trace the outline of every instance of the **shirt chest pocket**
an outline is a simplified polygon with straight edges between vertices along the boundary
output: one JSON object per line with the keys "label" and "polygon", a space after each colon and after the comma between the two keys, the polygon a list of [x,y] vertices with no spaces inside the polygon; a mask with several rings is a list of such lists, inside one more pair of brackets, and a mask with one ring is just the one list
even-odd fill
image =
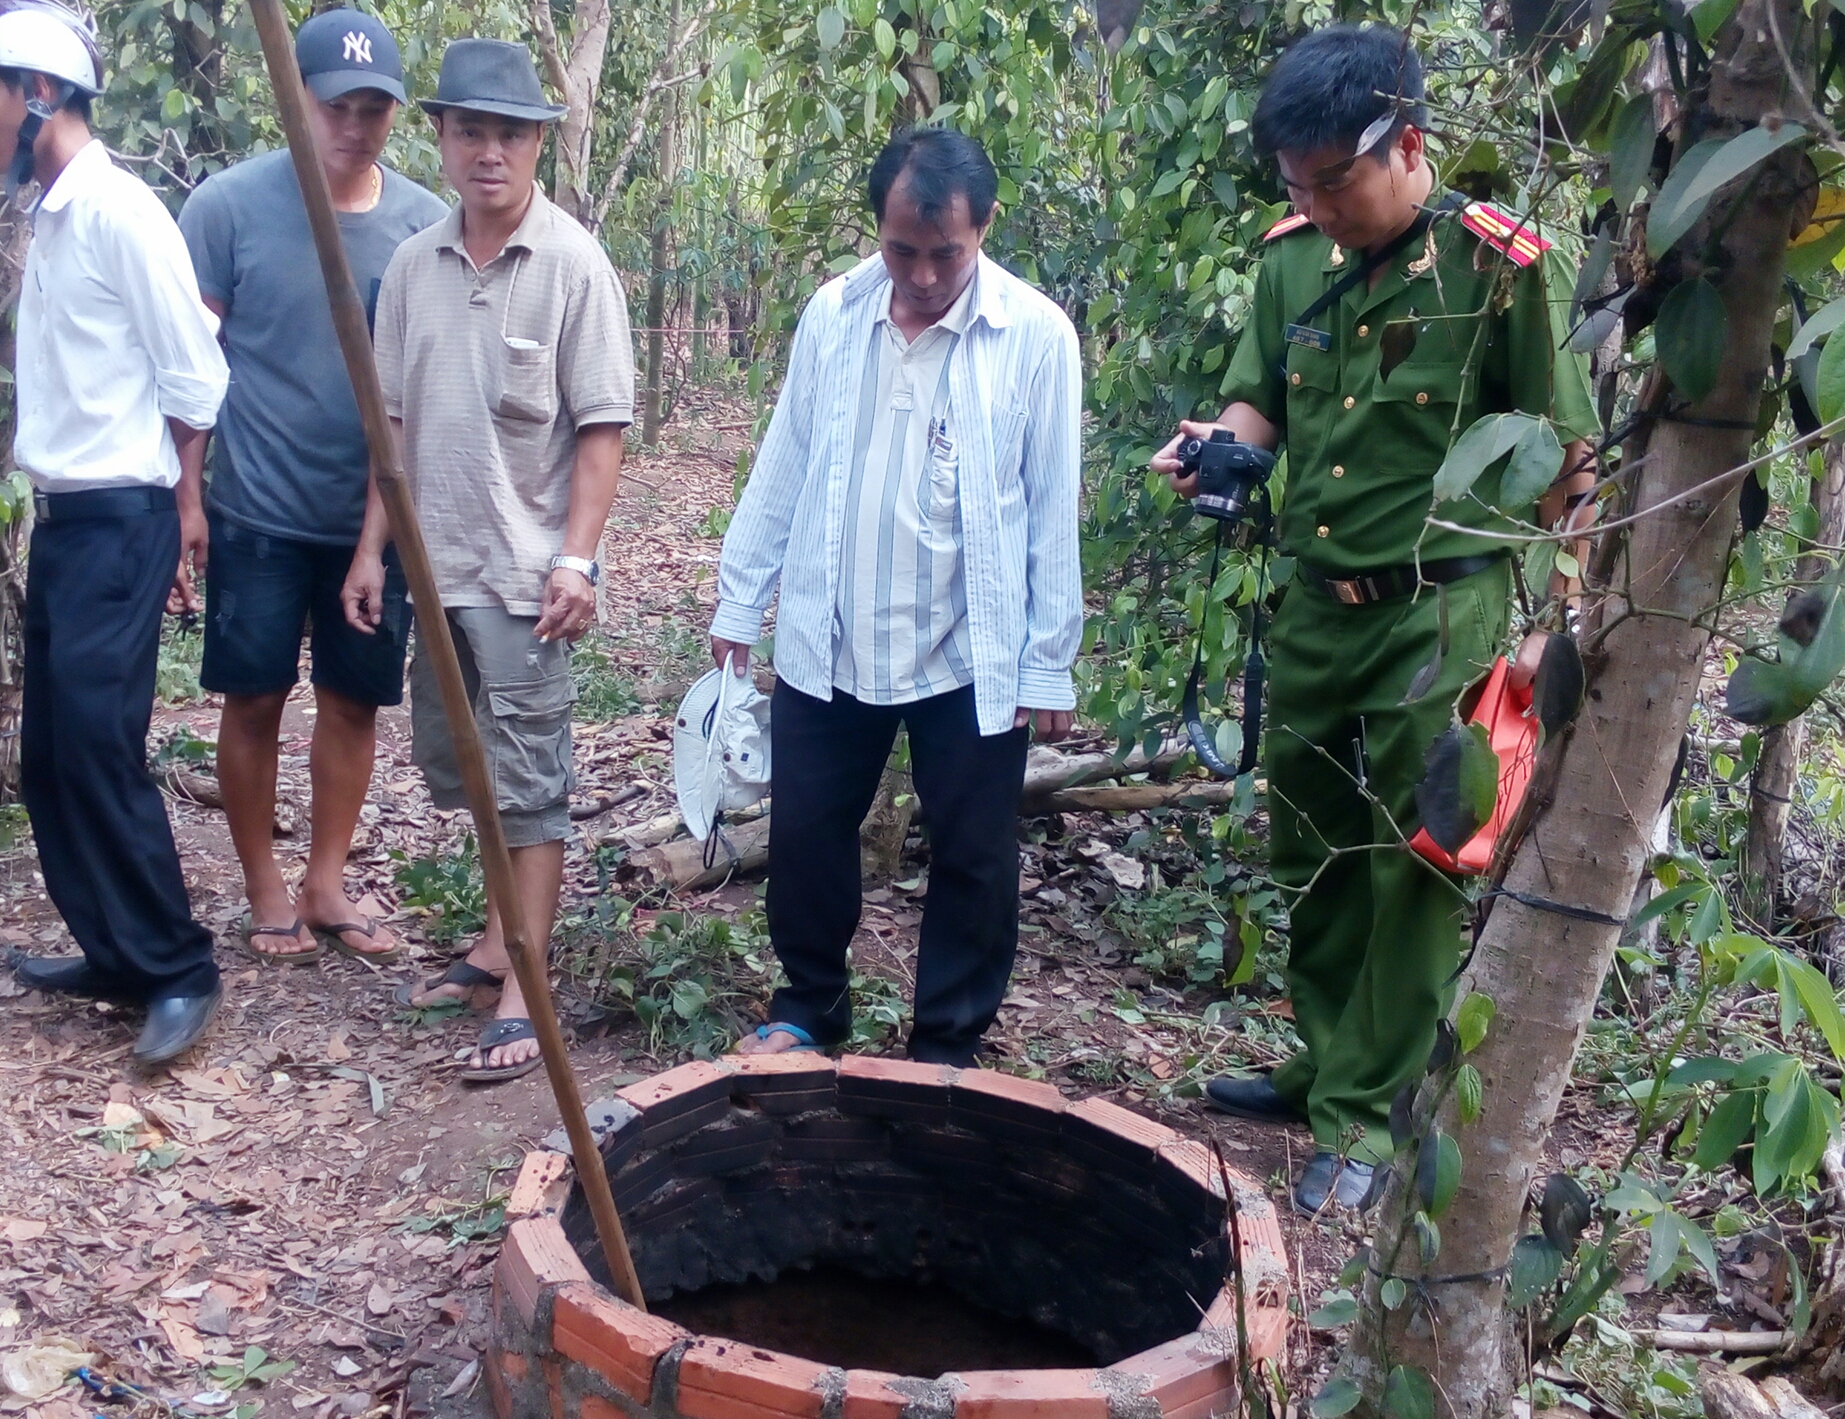
{"label": "shirt chest pocket", "polygon": [[925,457],[924,475],[921,486],[923,510],[928,520],[934,522],[952,522],[958,509],[960,457],[958,445],[945,435],[937,434],[931,437]]}
{"label": "shirt chest pocket", "polygon": [[993,471],[996,477],[1004,482],[1016,476],[1021,463],[1028,413],[1025,409],[1013,409],[1000,406],[993,411],[991,423],[994,460]]}
{"label": "shirt chest pocket", "polygon": [[1322,351],[1302,344],[1288,343],[1284,364],[1286,380],[1290,397],[1302,395],[1312,396],[1336,393],[1339,382],[1339,361],[1331,351]]}
{"label": "shirt chest pocket", "polygon": [[507,337],[500,342],[501,367],[494,413],[503,418],[547,423],[556,417],[558,398],[554,347],[531,340]]}
{"label": "shirt chest pocket", "polygon": [[1374,385],[1373,398],[1376,403],[1434,408],[1442,407],[1451,412],[1462,401],[1468,380],[1468,367],[1463,359],[1438,357],[1431,358],[1411,358],[1392,369],[1388,377],[1379,376]]}

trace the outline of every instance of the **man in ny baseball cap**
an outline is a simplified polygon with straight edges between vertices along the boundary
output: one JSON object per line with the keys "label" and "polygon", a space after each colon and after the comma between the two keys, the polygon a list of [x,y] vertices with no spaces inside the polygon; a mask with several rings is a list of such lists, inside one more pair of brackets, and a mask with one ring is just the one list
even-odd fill
{"label": "man in ny baseball cap", "polygon": [[406,102],[401,56],[395,40],[385,26],[374,17],[352,9],[335,9],[315,16],[302,25],[296,35],[296,54],[303,80],[316,98],[326,102],[357,89],[376,89],[402,104]]}
{"label": "man in ny baseball cap", "polygon": [[[206,505],[209,557],[202,678],[222,697],[219,772],[228,824],[242,866],[248,909],[238,934],[244,950],[266,965],[307,966],[330,949],[377,965],[398,955],[388,905],[345,880],[346,859],[372,773],[377,708],[401,702],[410,613],[399,568],[384,593],[385,631],[364,636],[346,626],[337,597],[363,524],[370,454],[337,338],[294,165],[284,147],[220,170],[194,189],[180,216],[202,297],[221,319],[232,388],[219,415]],[[398,45],[375,17],[339,8],[306,20],[296,36],[296,58],[311,96],[307,116],[356,288],[369,307],[401,242],[447,216],[445,203],[380,160],[405,95]],[[275,859],[272,832],[280,716],[297,679],[303,636],[310,638],[315,715],[310,770],[314,840],[302,878],[291,888]]]}

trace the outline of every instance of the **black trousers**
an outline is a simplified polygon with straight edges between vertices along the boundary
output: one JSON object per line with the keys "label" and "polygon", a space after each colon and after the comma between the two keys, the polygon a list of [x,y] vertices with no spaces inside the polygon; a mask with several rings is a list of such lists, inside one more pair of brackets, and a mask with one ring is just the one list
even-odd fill
{"label": "black trousers", "polygon": [[829,1046],[850,1033],[847,951],[861,914],[859,828],[872,803],[900,723],[908,728],[914,785],[928,822],[931,866],[920,933],[910,1058],[926,1062],[969,1065],[1006,992],[1017,945],[1019,864],[1017,816],[1029,733],[1023,728],[986,738],[978,730],[973,686],[901,706],[871,706],[837,691],[823,702],[778,682],[772,700],[773,814],[766,907],[772,943],[790,983],[775,994],[770,1018],[799,1026]]}
{"label": "black trousers", "polygon": [[54,500],[52,516],[36,525],[31,539],[24,640],[22,786],[46,888],[94,971],[123,997],[145,1001],[208,994],[218,983],[212,935],[192,917],[164,799],[147,770],[146,755],[162,614],[179,556],[179,526],[170,499],[154,499],[155,509],[117,516],[64,516],[56,509],[79,493]]}

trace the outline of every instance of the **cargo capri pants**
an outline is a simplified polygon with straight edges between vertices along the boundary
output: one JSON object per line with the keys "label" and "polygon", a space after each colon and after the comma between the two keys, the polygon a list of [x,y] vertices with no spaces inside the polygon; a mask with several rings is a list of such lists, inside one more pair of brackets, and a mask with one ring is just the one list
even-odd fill
{"label": "cargo capri pants", "polygon": [[[542,643],[533,634],[538,618],[514,615],[497,606],[451,608],[446,614],[471,699],[508,845],[514,849],[569,839],[568,797],[573,785],[571,715],[576,694],[569,667],[569,647],[561,639]],[[467,807],[459,767],[427,647],[420,637],[411,676],[413,759],[424,775],[434,806],[445,811]]]}
{"label": "cargo capri pants", "polygon": [[1290,895],[1289,979],[1296,1025],[1305,1048],[1271,1077],[1276,1091],[1306,1112],[1318,1147],[1376,1163],[1391,1156],[1387,1122],[1390,1101],[1427,1063],[1446,983],[1458,962],[1465,903],[1459,879],[1440,872],[1407,848],[1420,823],[1413,798],[1428,748],[1447,726],[1460,691],[1488,670],[1507,628],[1510,564],[1503,562],[1446,586],[1450,640],[1436,684],[1413,704],[1402,703],[1411,681],[1440,643],[1437,591],[1352,607],[1297,581],[1286,593],[1271,635],[1271,692],[1266,752],[1272,871]]}

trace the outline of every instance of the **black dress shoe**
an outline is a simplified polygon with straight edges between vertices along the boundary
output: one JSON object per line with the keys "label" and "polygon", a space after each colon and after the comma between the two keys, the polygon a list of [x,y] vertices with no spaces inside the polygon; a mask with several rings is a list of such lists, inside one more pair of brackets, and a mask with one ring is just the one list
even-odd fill
{"label": "black dress shoe", "polygon": [[221,1002],[224,993],[221,987],[204,996],[172,997],[150,1002],[147,1008],[147,1018],[133,1052],[133,1058],[144,1064],[155,1064],[168,1061],[185,1052],[205,1033]]}
{"label": "black dress shoe", "polygon": [[1317,1151],[1304,1169],[1293,1190],[1293,1202],[1299,1212],[1309,1215],[1319,1213],[1330,1201],[1337,1206],[1347,1208],[1363,1208],[1370,1199],[1376,1172],[1374,1165],[1343,1158],[1330,1151]]}
{"label": "black dress shoe", "polygon": [[8,961],[17,981],[26,988],[47,993],[63,994],[122,1003],[133,1003],[132,995],[112,985],[92,968],[85,958],[32,957],[16,951]]}
{"label": "black dress shoe", "polygon": [[1266,1074],[1252,1078],[1237,1078],[1221,1076],[1208,1081],[1205,1087],[1206,1102],[1212,1107],[1233,1115],[1265,1122],[1284,1123],[1305,1123],[1305,1114],[1277,1092]]}

